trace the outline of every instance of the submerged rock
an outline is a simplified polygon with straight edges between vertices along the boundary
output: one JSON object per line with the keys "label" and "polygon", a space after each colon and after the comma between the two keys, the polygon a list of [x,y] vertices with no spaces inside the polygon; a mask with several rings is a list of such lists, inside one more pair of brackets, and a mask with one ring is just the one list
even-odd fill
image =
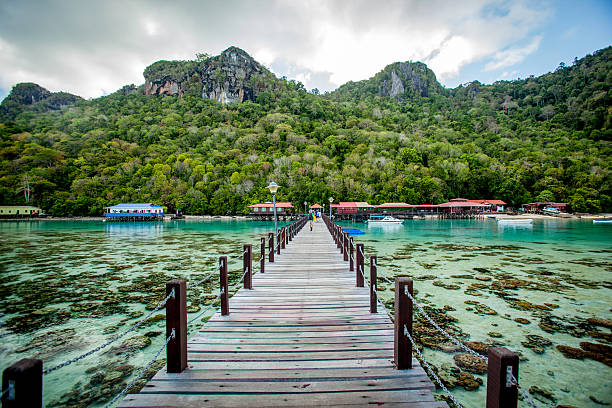
{"label": "submerged rock", "polygon": [[601,318],[588,318],[587,321],[590,325],[605,327],[609,329],[612,329],[612,320]]}
{"label": "submerged rock", "polygon": [[535,353],[540,354],[544,353],[546,347],[552,346],[552,342],[550,340],[538,335],[529,334],[526,335],[527,341],[520,342],[522,345],[534,351]]}
{"label": "submerged rock", "polygon": [[456,365],[459,367],[464,369],[469,372],[479,374],[485,374],[488,368],[487,364],[484,360],[473,355],[465,353],[460,353],[462,354],[457,354],[453,357]]}
{"label": "submerged rock", "polygon": [[529,393],[537,397],[542,397],[537,399],[539,399],[543,398],[550,401],[554,403],[557,400],[552,392],[534,385],[529,388]]}

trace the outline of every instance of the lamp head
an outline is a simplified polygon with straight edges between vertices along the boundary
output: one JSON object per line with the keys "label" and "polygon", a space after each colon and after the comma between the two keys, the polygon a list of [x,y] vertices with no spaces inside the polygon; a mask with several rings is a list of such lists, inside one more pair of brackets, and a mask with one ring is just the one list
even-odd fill
{"label": "lamp head", "polygon": [[272,194],[275,194],[277,191],[279,187],[273,180],[267,187]]}
{"label": "lamp head", "polygon": [[330,205],[332,203],[334,199],[332,198],[334,197],[330,197],[329,199]]}

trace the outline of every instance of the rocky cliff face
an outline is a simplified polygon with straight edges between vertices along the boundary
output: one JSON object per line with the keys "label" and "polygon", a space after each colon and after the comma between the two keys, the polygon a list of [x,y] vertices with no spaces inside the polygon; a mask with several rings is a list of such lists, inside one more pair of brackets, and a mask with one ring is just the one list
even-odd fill
{"label": "rocky cliff face", "polygon": [[423,63],[419,62],[414,63],[410,62],[398,62],[389,65],[373,77],[367,80],[356,82],[350,82],[341,86],[337,90],[332,93],[335,97],[340,98],[348,97],[360,99],[367,95],[373,95],[394,98],[398,100],[407,100],[424,97],[429,97],[436,94],[445,94],[446,90],[440,85],[436,78],[434,73]]}
{"label": "rocky cliff face", "polygon": [[217,56],[209,58],[203,61],[159,61],[148,67],[144,71],[145,81],[144,93],[151,95],[177,95],[181,96],[187,94],[198,95],[204,98],[213,99],[221,103],[242,102],[248,100],[255,101],[258,93],[266,89],[276,79],[273,74],[257,62],[244,51],[236,47],[230,47]]}
{"label": "rocky cliff face", "polygon": [[57,92],[53,93],[35,83],[20,83],[14,86],[10,94],[4,99],[0,105],[0,119],[7,120],[12,120],[20,113],[25,110],[37,111],[38,112],[61,109],[62,107],[70,105],[82,99],[75,95],[64,92]]}
{"label": "rocky cliff face", "polygon": [[378,88],[378,92],[380,96],[388,96],[400,99],[405,99],[407,89],[411,95],[417,95],[423,97],[428,97],[432,88],[441,88],[432,71],[428,69],[426,65],[422,63],[410,63],[400,62],[386,68],[385,71],[390,69],[390,78],[382,80]]}

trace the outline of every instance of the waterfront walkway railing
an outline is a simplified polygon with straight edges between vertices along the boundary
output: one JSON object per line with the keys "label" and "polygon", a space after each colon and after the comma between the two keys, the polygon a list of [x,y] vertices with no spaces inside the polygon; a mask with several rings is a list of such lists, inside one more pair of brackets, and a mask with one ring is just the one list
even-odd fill
{"label": "waterfront walkway railing", "polygon": [[[43,393],[43,376],[86,358],[106,348],[137,329],[164,307],[166,314],[166,337],[164,342],[149,362],[131,381],[123,390],[107,403],[106,407],[112,406],[134,386],[147,372],[166,349],[167,369],[168,373],[181,373],[187,366],[187,348],[188,326],[194,324],[213,308],[220,308],[221,315],[229,315],[229,295],[235,293],[241,285],[246,289],[252,289],[253,261],[253,244],[244,244],[241,256],[243,262],[241,279],[231,287],[228,287],[228,256],[220,256],[215,270],[199,280],[189,284],[183,279],[170,280],[166,284],[166,297],[158,303],[153,310],[129,328],[94,348],[80,355],[48,368],[43,368],[43,360],[25,357],[4,370],[2,377],[2,390],[0,396],[2,407],[42,407]],[[260,241],[261,249],[259,264],[259,273],[265,273],[265,258],[269,256],[269,262],[274,262],[274,253],[279,254],[304,226],[309,218],[303,217],[281,228],[276,233],[270,233],[268,237],[268,252],[266,252],[266,239],[262,236]],[[202,311],[187,321],[187,290],[202,285],[218,275],[219,280],[219,293]]]}
{"label": "waterfront walkway railing", "polygon": [[[394,324],[394,363],[397,369],[412,369],[412,351],[416,353],[418,359],[434,381],[445,393],[448,400],[458,407],[465,406],[456,399],[423,356],[413,336],[413,305],[417,308],[420,315],[443,335],[462,350],[484,361],[487,365],[486,408],[517,407],[518,392],[532,408],[537,408],[535,402],[518,382],[519,355],[503,347],[489,347],[487,357],[473,350],[439,326],[416,300],[413,295],[413,280],[405,276],[395,276],[394,288],[395,300],[393,314],[389,312],[377,293],[378,269],[376,253],[369,256],[369,280],[364,271],[366,255],[363,243],[355,243],[353,239],[342,227],[335,223],[327,216],[323,214],[323,219],[338,248],[343,255],[344,261],[349,261],[349,271],[355,271],[356,287],[363,287],[367,281],[370,289],[370,313],[377,313],[377,307],[379,303]],[[388,277],[380,276],[389,283],[393,283]]]}

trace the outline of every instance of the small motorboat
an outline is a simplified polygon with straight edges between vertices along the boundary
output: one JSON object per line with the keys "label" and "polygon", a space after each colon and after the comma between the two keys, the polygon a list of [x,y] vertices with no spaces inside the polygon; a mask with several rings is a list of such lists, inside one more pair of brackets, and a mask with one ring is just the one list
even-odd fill
{"label": "small motorboat", "polygon": [[391,216],[371,215],[369,219],[365,221],[369,225],[395,224],[402,224],[403,220],[395,218]]}
{"label": "small motorboat", "polygon": [[350,235],[361,235],[365,234],[365,232],[361,230],[357,229],[346,229],[346,228],[342,230]]}
{"label": "small motorboat", "polygon": [[498,218],[497,221],[500,224],[521,224],[521,225],[525,224],[529,224],[533,223],[533,219],[529,218]]}
{"label": "small motorboat", "polygon": [[593,220],[593,223],[600,224],[612,224],[612,219],[601,219],[597,220]]}

